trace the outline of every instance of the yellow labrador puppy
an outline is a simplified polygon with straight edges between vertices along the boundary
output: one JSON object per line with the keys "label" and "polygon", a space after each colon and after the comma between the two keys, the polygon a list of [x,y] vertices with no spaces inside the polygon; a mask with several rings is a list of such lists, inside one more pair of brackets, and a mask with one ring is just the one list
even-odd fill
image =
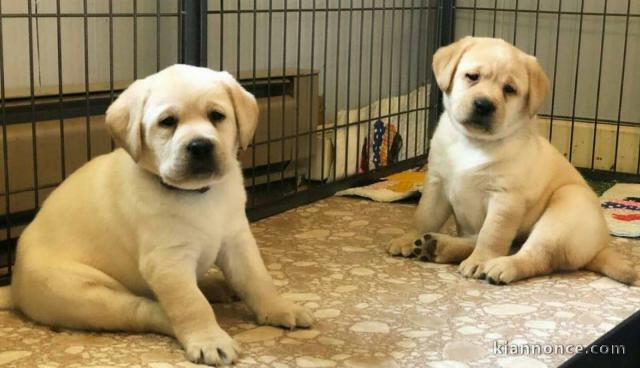
{"label": "yellow labrador puppy", "polygon": [[123,148],[94,159],[75,172],[50,195],[34,220],[25,230],[19,241],[14,275],[10,288],[0,289],[0,305],[16,308],[34,320],[52,326],[79,329],[146,331],[175,336],[184,347],[190,361],[216,365],[229,364],[237,360],[239,346],[218,324],[208,300],[198,286],[198,281],[214,264],[220,267],[233,290],[245,301],[261,323],[289,327],[309,327],[313,320],[309,312],[279,296],[263,263],[245,215],[246,194],[236,152],[250,143],[257,123],[258,108],[254,97],[240,86],[230,74],[186,65],[175,65],[130,85],[107,110],[106,123],[114,138]]}
{"label": "yellow labrador puppy", "polygon": [[[535,58],[500,39],[466,37],[450,45],[439,49],[433,57],[433,69],[438,86],[442,90],[445,109],[431,143],[428,174],[423,195],[416,212],[414,231],[390,243],[388,250],[392,255],[415,256],[422,260],[443,263],[460,263],[459,272],[466,277],[485,278],[492,283],[502,284],[558,270],[586,269],[599,272],[627,284],[637,283],[637,274],[629,263],[610,247],[608,230],[598,199],[574,167],[545,139],[535,132],[535,116],[549,90],[549,80]],[[458,238],[437,233],[452,213],[456,219]],[[509,255],[512,244],[517,239],[525,241],[517,253]]]}

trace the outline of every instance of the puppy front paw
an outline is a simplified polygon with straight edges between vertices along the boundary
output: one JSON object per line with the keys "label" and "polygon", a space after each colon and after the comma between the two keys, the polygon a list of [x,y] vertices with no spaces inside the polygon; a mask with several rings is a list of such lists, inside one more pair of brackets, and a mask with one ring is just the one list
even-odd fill
{"label": "puppy front paw", "polygon": [[187,357],[192,362],[198,364],[203,364],[217,366],[231,365],[237,361],[240,351],[240,347],[238,343],[225,332],[221,329],[205,337],[199,337],[187,339],[187,341],[184,345]]}
{"label": "puppy front paw", "polygon": [[491,259],[496,258],[496,256],[485,253],[476,252],[474,251],[469,257],[460,263],[458,270],[459,273],[468,278],[484,279],[486,275],[485,270],[485,263]]}
{"label": "puppy front paw", "polygon": [[515,260],[512,256],[505,256],[492,259],[486,262],[484,267],[487,281],[491,284],[498,285],[505,285],[522,278]]}
{"label": "puppy front paw", "polygon": [[309,328],[314,322],[313,316],[306,308],[284,299],[278,298],[277,300],[266,303],[256,313],[258,323],[264,325],[269,325],[291,329],[296,327]]}

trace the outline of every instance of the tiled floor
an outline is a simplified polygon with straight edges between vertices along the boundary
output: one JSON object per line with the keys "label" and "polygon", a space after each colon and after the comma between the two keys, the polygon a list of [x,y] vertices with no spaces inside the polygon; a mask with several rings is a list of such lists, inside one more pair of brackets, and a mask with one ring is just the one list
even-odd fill
{"label": "tiled floor", "polygon": [[[438,265],[389,257],[385,252],[385,244],[407,228],[413,211],[413,204],[384,204],[349,198],[330,198],[256,223],[253,227],[268,267],[282,292],[313,310],[318,322],[313,330],[286,331],[269,327],[257,327],[242,303],[213,306],[224,328],[242,342],[244,352],[240,367],[495,367],[553,367],[567,359],[568,354],[512,356],[496,354],[494,342],[557,344],[588,344],[640,308],[640,288],[629,288],[592,273],[578,272],[538,278],[508,286],[495,286],[459,277],[454,266]],[[154,335],[134,335],[107,333],[56,332],[34,324],[8,312],[0,312],[0,366],[39,367],[187,367],[182,350],[172,338]],[[614,244],[640,264],[640,242],[617,239]]]}

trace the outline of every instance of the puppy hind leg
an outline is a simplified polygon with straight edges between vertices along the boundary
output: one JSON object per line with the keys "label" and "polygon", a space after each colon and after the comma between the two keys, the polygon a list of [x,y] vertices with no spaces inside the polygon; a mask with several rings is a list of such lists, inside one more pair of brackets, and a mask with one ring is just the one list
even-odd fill
{"label": "puppy hind leg", "polygon": [[543,216],[535,227],[518,252],[512,255],[497,257],[486,262],[484,269],[484,277],[489,283],[501,285],[536,276],[545,275],[549,274],[555,269],[558,258],[558,238],[550,226],[546,226],[546,220]]}
{"label": "puppy hind leg", "polygon": [[414,215],[414,224],[413,228],[403,235],[390,241],[387,246],[387,252],[391,255],[395,256],[412,257],[414,249],[418,244],[419,237],[424,234],[431,232],[439,231],[452,213],[452,207],[444,195],[441,181],[436,177],[430,176],[425,184],[425,189],[421,198],[418,206]]}
{"label": "puppy hind leg", "polygon": [[[96,269],[80,264],[74,264],[73,266],[61,268],[45,268],[37,271],[40,275],[32,275],[16,280],[18,291],[13,295],[18,294],[17,302],[19,309],[29,317],[39,322],[56,327],[87,330],[97,330],[150,332],[173,336],[173,331],[165,313],[158,302],[147,298],[134,295],[116,280]],[[24,292],[24,285],[33,288],[28,292]]]}
{"label": "puppy hind leg", "polygon": [[569,185],[559,189],[552,195],[545,211],[539,219],[519,251],[512,256],[500,257],[487,262],[485,269],[486,278],[493,283],[503,284],[531,277],[549,274],[555,270],[574,270],[582,268],[597,254],[608,236],[606,230],[606,225],[600,213],[599,205],[596,198],[588,189],[573,185]]}
{"label": "puppy hind leg", "polygon": [[422,261],[428,261],[438,263],[445,263],[452,264],[459,263],[468,257],[473,251],[475,243],[475,237],[457,237],[445,234],[432,233],[428,233],[416,240],[413,255]]}
{"label": "puppy hind leg", "polygon": [[640,286],[640,281],[638,273],[624,256],[609,246],[607,246],[600,251],[594,258],[593,260],[584,267],[587,270],[602,274],[622,283],[636,286]]}
{"label": "puppy hind leg", "polygon": [[552,204],[544,217],[547,222],[547,226],[553,226],[549,223],[553,221],[564,225],[549,229],[558,235],[562,234],[564,240],[561,244],[565,258],[558,268],[569,270],[585,269],[599,273],[626,284],[639,286],[638,273],[628,259],[609,245],[610,241],[609,231],[598,200],[594,193],[587,188],[574,186],[567,186],[558,190],[552,197]]}

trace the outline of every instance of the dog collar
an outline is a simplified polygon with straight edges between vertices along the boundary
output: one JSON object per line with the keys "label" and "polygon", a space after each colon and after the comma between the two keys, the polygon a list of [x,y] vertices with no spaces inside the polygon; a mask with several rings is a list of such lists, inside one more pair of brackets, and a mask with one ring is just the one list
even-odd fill
{"label": "dog collar", "polygon": [[195,189],[185,189],[176,187],[168,184],[161,180],[160,179],[160,183],[166,188],[173,191],[187,192],[196,193],[196,192],[201,194],[206,192],[209,191],[210,187],[206,186],[201,188]]}

